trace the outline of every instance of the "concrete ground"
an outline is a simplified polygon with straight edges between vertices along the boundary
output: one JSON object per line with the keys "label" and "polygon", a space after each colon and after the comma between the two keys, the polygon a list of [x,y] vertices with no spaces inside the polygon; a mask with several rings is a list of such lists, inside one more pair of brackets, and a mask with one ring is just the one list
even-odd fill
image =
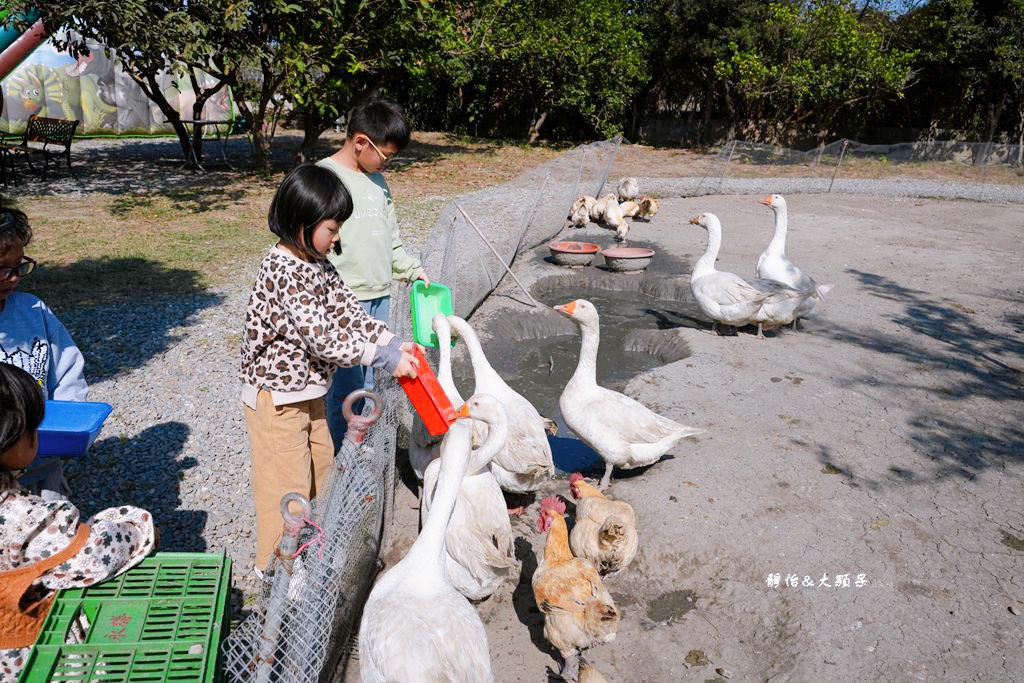
{"label": "concrete ground", "polygon": [[[544,261],[544,247],[519,256],[514,272],[540,299],[560,277],[561,287],[642,290],[668,298],[651,298],[643,325],[682,350],[674,360],[612,384],[670,418],[708,430],[670,450],[671,457],[645,470],[614,476],[609,495],[634,504],[641,544],[633,565],[607,583],[624,616],[616,641],[587,653],[609,681],[1024,680],[1024,403],[1024,253],[1019,206],[960,201],[790,194],[788,256],[820,282],[836,285],[796,333],[788,330],[762,340],[744,329],[735,336],[716,336],[697,321],[687,285],[690,265],[705,249],[705,231],[687,222],[696,213],[712,211],[722,219],[724,240],[717,267],[749,278],[772,230],[772,215],[756,195],[665,199],[654,221],[633,223],[630,240],[656,248],[655,262],[646,275],[616,275],[592,267],[581,276]],[[541,681],[558,662],[542,633],[529,582],[545,539],[536,532],[537,503],[513,524],[523,565],[521,581],[477,606],[487,626],[497,681]],[[573,325],[550,310],[531,309],[508,277],[471,318],[493,360],[530,349],[557,336],[579,343]],[[549,412],[574,361],[552,359],[508,366],[510,383],[538,387],[537,404]],[[387,564],[400,558],[417,533],[414,493],[403,487],[395,509],[399,537]],[[629,356],[606,329],[598,368]],[[558,236],[612,244],[612,233],[593,225]],[[541,492],[569,496],[564,471]],[[466,377],[467,359],[456,353],[456,377]],[[571,446],[562,432],[555,451]]]}

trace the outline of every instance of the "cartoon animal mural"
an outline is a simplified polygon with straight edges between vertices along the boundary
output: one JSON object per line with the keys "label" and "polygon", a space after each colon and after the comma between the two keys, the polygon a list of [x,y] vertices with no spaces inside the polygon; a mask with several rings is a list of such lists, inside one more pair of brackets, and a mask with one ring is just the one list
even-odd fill
{"label": "cartoon animal mural", "polygon": [[[28,118],[33,115],[80,120],[78,134],[142,134],[172,132],[172,128],[159,108],[148,99],[142,90],[104,50],[100,45],[88,43],[90,54],[73,58],[69,53],[57,51],[48,40],[2,81],[3,109],[0,119],[0,131],[17,134],[24,131]],[[188,79],[163,74],[158,78],[161,88],[170,103],[185,118],[192,118],[195,97]],[[219,120],[232,118],[236,113],[229,89],[223,88],[204,105],[203,118]],[[204,86],[211,81],[211,77],[202,74]]]}

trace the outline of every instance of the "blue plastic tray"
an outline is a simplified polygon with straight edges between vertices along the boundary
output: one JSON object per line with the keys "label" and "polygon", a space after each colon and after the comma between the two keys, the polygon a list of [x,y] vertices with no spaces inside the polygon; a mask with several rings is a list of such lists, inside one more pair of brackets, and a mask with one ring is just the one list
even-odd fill
{"label": "blue plastic tray", "polygon": [[46,400],[45,405],[45,415],[38,431],[38,456],[49,456],[74,457],[84,455],[99,433],[105,420],[112,411],[112,406],[102,402],[83,402]]}

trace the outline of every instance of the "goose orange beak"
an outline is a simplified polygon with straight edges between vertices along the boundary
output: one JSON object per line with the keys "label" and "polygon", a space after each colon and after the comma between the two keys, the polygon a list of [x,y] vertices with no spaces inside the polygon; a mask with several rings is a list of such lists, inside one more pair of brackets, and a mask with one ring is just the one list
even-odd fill
{"label": "goose orange beak", "polygon": [[759,202],[767,206],[770,206],[772,202],[772,197],[770,196],[764,196]]}
{"label": "goose orange beak", "polygon": [[576,306],[576,301],[574,300],[565,304],[555,306],[554,309],[568,316],[572,316]]}
{"label": "goose orange beak", "polygon": [[469,417],[469,412],[468,403],[464,403],[455,413],[456,417],[460,418],[464,418]]}
{"label": "goose orange beak", "polygon": [[690,225],[691,224],[699,225],[699,216],[693,216],[689,221]]}

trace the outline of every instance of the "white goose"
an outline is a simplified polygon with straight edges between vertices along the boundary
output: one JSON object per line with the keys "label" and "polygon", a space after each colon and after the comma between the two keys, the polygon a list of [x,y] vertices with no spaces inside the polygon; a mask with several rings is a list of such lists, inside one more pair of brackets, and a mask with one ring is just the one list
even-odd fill
{"label": "white goose", "polygon": [[691,291],[699,308],[714,322],[713,329],[720,323],[736,326],[758,324],[758,337],[763,338],[763,328],[773,328],[792,322],[798,308],[810,295],[775,281],[760,279],[750,282],[733,273],[716,270],[715,264],[721,244],[721,223],[713,213],[704,213],[691,219],[690,223],[704,227],[708,233],[708,244],[705,252],[693,267],[690,280]]}
{"label": "white goose", "polygon": [[761,203],[769,207],[774,213],[774,231],[772,239],[757,261],[756,277],[781,282],[801,292],[807,292],[811,294],[800,307],[797,312],[797,317],[807,315],[833,286],[832,284],[818,285],[815,280],[795,266],[785,255],[785,246],[788,227],[788,211],[786,201],[781,195],[774,194],[761,198]]}
{"label": "white goose", "polygon": [[599,344],[599,317],[596,307],[589,301],[578,299],[554,308],[576,321],[581,326],[582,344],[577,368],[560,396],[559,407],[566,425],[585,443],[600,455],[605,462],[605,472],[599,487],[602,491],[608,487],[614,466],[629,469],[653,464],[682,438],[699,434],[705,430],[680,424],[659,415],[637,401],[623,394],[598,386],[596,379],[596,361]]}
{"label": "white goose", "polygon": [[[454,681],[469,683],[493,681],[487,637],[482,621],[470,602],[450,585],[445,576],[445,537],[460,485],[472,455],[470,421],[461,419],[452,424],[441,445],[440,473],[433,501],[433,512],[405,557],[378,580],[365,605],[360,625],[359,654],[361,676],[363,683],[387,683],[397,681]],[[460,417],[472,416],[471,407],[466,404],[459,412]]]}
{"label": "white goose", "polygon": [[[461,486],[446,534],[446,573],[449,583],[464,596],[472,600],[481,600],[491,595],[505,580],[518,578],[519,564],[515,556],[514,538],[502,491],[487,465],[504,444],[507,437],[507,421],[504,409],[497,400],[487,394],[476,394],[469,402],[469,413],[486,423],[488,435],[480,448],[475,451]],[[421,521],[425,527],[431,511],[440,464],[437,459],[427,466],[424,481],[424,494],[421,505]]]}
{"label": "white goose", "polygon": [[506,384],[489,363],[483,352],[478,336],[466,321],[456,316],[448,316],[451,327],[466,343],[471,359],[475,377],[475,393],[487,393],[496,398],[505,408],[508,422],[508,436],[505,445],[491,461],[490,468],[502,489],[515,493],[524,493],[535,490],[554,474],[554,465],[546,430],[547,423],[530,402]]}
{"label": "white goose", "polygon": [[[432,318],[433,328],[437,334],[439,346],[439,358],[437,378],[441,386],[454,408],[459,409],[464,402],[453,380],[451,361],[451,328],[446,317],[440,313]],[[442,437],[434,437],[428,432],[420,419],[416,415],[411,433],[409,451],[410,464],[418,479],[423,480],[426,467],[432,461],[437,458]]]}

